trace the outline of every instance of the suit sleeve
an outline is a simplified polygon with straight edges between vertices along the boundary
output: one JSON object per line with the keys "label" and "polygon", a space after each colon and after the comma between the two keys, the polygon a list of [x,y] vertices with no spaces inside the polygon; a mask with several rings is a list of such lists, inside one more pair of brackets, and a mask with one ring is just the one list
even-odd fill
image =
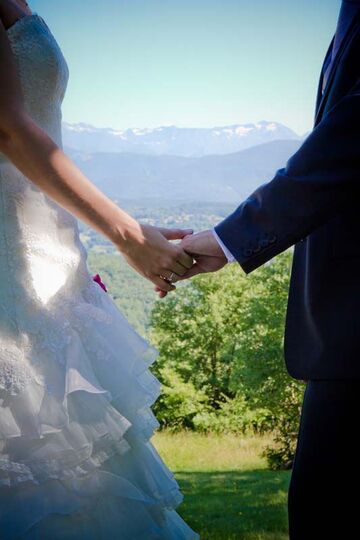
{"label": "suit sleeve", "polygon": [[356,85],[332,108],[326,114],[303,143],[300,148],[288,161],[285,167],[278,170],[272,180],[259,186],[238,208],[215,227],[216,232],[226,246],[234,256],[244,271],[249,273],[273,257],[305,237],[350,205],[354,206],[358,198],[360,182],[360,78]]}

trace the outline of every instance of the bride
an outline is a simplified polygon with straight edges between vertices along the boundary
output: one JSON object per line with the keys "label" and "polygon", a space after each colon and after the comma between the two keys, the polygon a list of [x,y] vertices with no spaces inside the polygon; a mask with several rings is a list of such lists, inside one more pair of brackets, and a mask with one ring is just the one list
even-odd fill
{"label": "bride", "polygon": [[178,245],[168,241],[181,238],[190,231],[167,230],[140,225],[95,187],[62,151],[61,130],[61,106],[68,79],[68,67],[57,42],[43,18],[31,10],[25,0],[4,0],[0,4],[0,540],[151,540],[199,539],[174,509],[183,499],[179,486],[149,440],[158,424],[150,408],[159,394],[159,382],[148,370],[157,354],[130,326],[109,295],[92,279],[87,267],[87,253],[79,237],[77,217],[111,240],[130,265],[165,293],[175,287],[171,282],[192,266],[193,261]]}

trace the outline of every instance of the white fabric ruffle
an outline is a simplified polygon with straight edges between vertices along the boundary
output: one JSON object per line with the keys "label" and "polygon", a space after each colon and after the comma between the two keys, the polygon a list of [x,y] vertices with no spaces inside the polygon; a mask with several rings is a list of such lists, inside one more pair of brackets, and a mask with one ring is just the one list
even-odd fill
{"label": "white fabric ruffle", "polygon": [[[156,351],[132,329],[109,295],[93,281],[88,286],[88,302],[84,293],[82,302],[77,297],[62,306],[61,315],[67,320],[66,333],[59,327],[64,343],[55,350],[62,351],[61,359],[42,339],[40,348],[29,330],[26,349],[21,348],[22,341],[9,345],[11,364],[16,374],[20,364],[27,367],[24,380],[19,382],[18,377],[0,378],[0,537],[5,540],[26,539],[99,539],[118,538],[122,540],[154,539],[193,539],[198,538],[174,510],[182,500],[182,495],[172,473],[166,466],[149,440],[159,424],[150,408],[159,395],[160,383],[149,370],[157,355]],[[61,342],[60,336],[55,336],[52,344]],[[117,536],[110,536],[116,528],[120,531]],[[24,332],[25,324],[18,324]]]}

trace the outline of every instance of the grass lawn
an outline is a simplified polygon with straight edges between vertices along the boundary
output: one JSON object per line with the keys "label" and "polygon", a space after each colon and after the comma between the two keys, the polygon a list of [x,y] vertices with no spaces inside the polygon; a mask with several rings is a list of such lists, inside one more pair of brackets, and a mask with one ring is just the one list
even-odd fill
{"label": "grass lawn", "polygon": [[176,509],[192,528],[200,534],[201,540],[287,540],[287,492],[290,475],[288,471],[273,472],[267,469],[266,462],[261,456],[261,451],[269,441],[267,437],[244,436],[227,436],[204,435],[188,432],[173,434],[158,431],[151,439],[165,462],[174,473],[184,495],[184,502]]}

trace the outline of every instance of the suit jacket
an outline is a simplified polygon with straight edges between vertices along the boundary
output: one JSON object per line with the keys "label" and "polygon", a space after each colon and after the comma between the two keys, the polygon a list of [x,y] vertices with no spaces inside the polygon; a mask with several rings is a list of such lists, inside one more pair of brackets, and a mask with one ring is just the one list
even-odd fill
{"label": "suit jacket", "polygon": [[286,366],[290,375],[299,379],[345,379],[360,378],[360,210],[359,206],[360,168],[360,16],[357,14],[343,39],[322,94],[322,73],[319,81],[314,128],[297,152],[289,159],[284,168],[278,170],[272,180],[260,186],[230,215],[215,227],[217,234],[235,257],[245,272],[249,273],[279,253],[295,244],[286,317],[284,348]]}

